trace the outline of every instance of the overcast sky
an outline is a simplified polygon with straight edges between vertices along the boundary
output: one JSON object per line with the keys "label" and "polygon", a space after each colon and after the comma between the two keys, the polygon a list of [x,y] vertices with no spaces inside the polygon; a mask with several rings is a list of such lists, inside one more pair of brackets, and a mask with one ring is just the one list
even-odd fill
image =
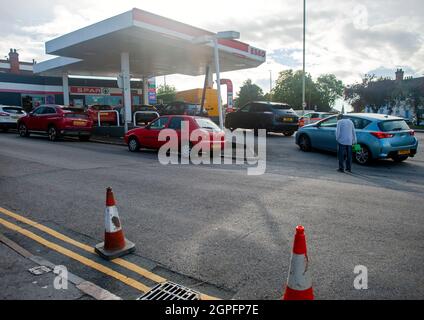
{"label": "overcast sky", "polygon": [[[103,1],[77,0],[35,0],[31,1],[15,0],[2,5],[0,54],[7,55],[9,48],[18,48],[22,60],[33,60],[42,61],[50,58],[44,54],[44,44],[47,40],[129,10],[135,7],[215,32],[225,30],[235,30],[241,32],[241,40],[267,51],[267,62],[257,69],[226,73],[223,77],[232,79],[237,89],[245,79],[249,78],[262,87],[265,92],[269,91],[269,70],[272,70],[274,81],[280,71],[290,68],[302,69],[302,20],[303,0],[215,0],[211,1],[193,0],[174,1],[170,0],[139,1],[125,0]],[[307,70],[315,77],[324,73],[333,73],[347,84],[360,80],[362,74],[369,73],[393,77],[396,67],[403,67],[407,76],[424,76],[424,0],[307,0]],[[204,80],[200,77],[196,78],[174,76],[167,78],[167,83],[175,85],[179,89],[188,89],[202,86]],[[158,79],[159,85],[164,79]]]}

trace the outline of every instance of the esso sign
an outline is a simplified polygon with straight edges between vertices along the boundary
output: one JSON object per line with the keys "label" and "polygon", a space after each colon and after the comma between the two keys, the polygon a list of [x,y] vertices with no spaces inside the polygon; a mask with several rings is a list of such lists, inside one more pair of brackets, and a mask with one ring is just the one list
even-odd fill
{"label": "esso sign", "polygon": [[253,56],[254,55],[265,58],[266,56],[266,51],[253,47],[250,47],[250,52]]}

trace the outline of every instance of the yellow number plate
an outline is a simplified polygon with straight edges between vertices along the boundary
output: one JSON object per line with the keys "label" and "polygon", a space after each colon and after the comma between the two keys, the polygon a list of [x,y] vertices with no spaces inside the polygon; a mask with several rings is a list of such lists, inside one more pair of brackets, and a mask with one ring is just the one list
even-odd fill
{"label": "yellow number plate", "polygon": [[286,122],[292,122],[293,120],[293,118],[283,118],[283,121]]}
{"label": "yellow number plate", "polygon": [[73,125],[78,126],[85,126],[86,125],[86,121],[73,121]]}
{"label": "yellow number plate", "polygon": [[400,155],[409,155],[410,154],[410,150],[402,150],[397,153]]}

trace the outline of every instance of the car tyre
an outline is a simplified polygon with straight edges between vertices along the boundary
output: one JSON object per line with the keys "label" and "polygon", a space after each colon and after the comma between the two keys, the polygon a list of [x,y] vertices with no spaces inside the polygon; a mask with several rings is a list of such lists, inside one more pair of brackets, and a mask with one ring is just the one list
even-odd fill
{"label": "car tyre", "polygon": [[59,136],[59,134],[55,126],[54,127],[53,125],[48,128],[48,139],[53,142],[58,140]]}
{"label": "car tyre", "polygon": [[361,165],[369,165],[372,161],[372,155],[369,149],[369,148],[364,145],[361,144],[361,151],[353,153],[353,157],[355,161],[355,162]]}
{"label": "car tyre", "polygon": [[30,134],[25,124],[21,123],[19,126],[18,131],[19,131],[19,135],[22,137],[29,137]]}
{"label": "car tyre", "polygon": [[2,131],[4,133],[6,133],[10,130],[7,128],[3,128]]}
{"label": "car tyre", "polygon": [[282,133],[284,134],[284,136],[288,137],[293,136],[294,132],[295,131],[286,131]]}
{"label": "car tyre", "polygon": [[139,151],[141,147],[139,143],[137,138],[135,137],[131,137],[128,142],[128,148],[130,152],[137,152]]}
{"label": "car tyre", "polygon": [[304,152],[310,152],[312,149],[310,138],[307,135],[303,134],[299,137],[299,145],[300,149]]}
{"label": "car tyre", "polygon": [[402,156],[396,155],[398,156],[394,156],[393,155],[392,160],[398,163],[402,162],[408,159],[408,156]]}

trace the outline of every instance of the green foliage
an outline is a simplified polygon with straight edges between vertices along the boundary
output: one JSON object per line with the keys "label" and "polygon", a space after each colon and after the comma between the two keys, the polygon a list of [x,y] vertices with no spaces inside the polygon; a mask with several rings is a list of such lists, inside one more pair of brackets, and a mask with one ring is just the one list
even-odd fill
{"label": "green foliage", "polygon": [[164,104],[166,104],[172,102],[176,100],[176,94],[177,92],[175,87],[174,86],[166,85],[160,85],[157,90],[157,97],[158,101],[161,100],[162,100]]}
{"label": "green foliage", "polygon": [[356,83],[345,88],[345,100],[350,102],[356,112],[362,112],[367,105],[374,106],[380,106],[392,104],[397,100],[411,99],[415,108],[420,104],[424,102],[423,95],[424,97],[424,84],[418,79],[407,79],[398,82],[387,78],[376,78],[375,75],[365,75],[361,83]]}
{"label": "green foliage", "polygon": [[[335,75],[329,74],[321,75],[315,82],[309,73],[306,74],[305,99],[310,110],[316,106],[318,111],[330,111],[337,98],[342,96],[344,88],[343,83],[337,79]],[[272,100],[275,102],[282,102],[290,104],[293,108],[298,109],[302,108],[303,71],[284,70],[280,73],[275,86],[272,91]]]}
{"label": "green foliage", "polygon": [[263,100],[264,98],[263,90],[257,85],[252,83],[252,79],[249,79],[245,81],[237,94],[238,98],[236,99],[235,100],[235,106],[238,108],[242,107],[246,104],[252,101],[254,101]]}

